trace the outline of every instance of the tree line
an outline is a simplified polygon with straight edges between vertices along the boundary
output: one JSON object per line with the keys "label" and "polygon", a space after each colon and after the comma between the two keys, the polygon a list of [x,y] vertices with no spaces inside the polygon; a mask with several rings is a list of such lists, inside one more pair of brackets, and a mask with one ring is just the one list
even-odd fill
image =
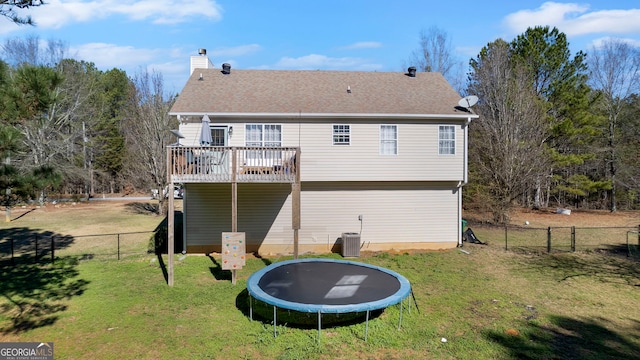
{"label": "tree line", "polygon": [[435,27],[421,32],[419,49],[412,54],[411,61],[420,65],[420,71],[441,71],[461,93],[479,96],[479,103],[472,109],[481,117],[470,124],[469,157],[469,181],[464,199],[465,207],[478,207],[492,212],[495,222],[506,222],[513,207],[541,208],[550,206],[598,209],[638,209],[640,189],[640,88],[640,53],[638,48],[623,40],[607,39],[587,52],[571,53],[566,35],[557,29],[546,26],[530,28],[510,42],[498,39],[484,46],[475,58],[470,59],[465,80],[460,82],[461,66],[455,59],[447,32]]}
{"label": "tree line", "polygon": [[169,118],[168,112],[176,96],[165,92],[162,74],[142,69],[131,77],[120,69],[98,70],[93,63],[69,58],[67,45],[60,41],[41,41],[37,36],[23,39],[8,39],[2,46],[2,58],[0,66],[0,188],[5,189],[2,203],[7,209],[20,200],[44,202],[50,194],[56,194],[54,200],[65,194],[86,197],[99,193],[148,192],[152,188],[164,188],[166,181],[165,146],[175,141],[168,130],[177,128],[177,120]]}
{"label": "tree line", "polygon": [[[640,120],[640,95],[640,56],[637,48],[623,41],[610,39],[586,53],[582,51],[572,54],[566,36],[556,28],[534,27],[509,42],[498,39],[486,45],[468,64],[464,80],[459,80],[465,66],[455,59],[446,33],[436,28],[421,33],[420,49],[412,54],[411,63],[418,64],[419,71],[441,71],[461,93],[477,95],[480,101],[472,110],[481,116],[470,125],[469,158],[469,179],[464,198],[464,207],[481,207],[492,212],[496,222],[505,222],[513,206],[537,208],[553,206],[604,209],[637,209],[640,186]],[[98,70],[93,63],[71,58],[64,42],[31,37],[4,41],[0,66],[0,188],[5,189],[2,205],[8,208],[17,201],[45,201],[48,193],[86,195],[105,193],[147,192],[152,188],[164,189],[166,185],[165,147],[175,141],[168,130],[177,128],[177,120],[169,117],[168,112],[177,95],[165,93],[162,74],[142,69],[131,77],[120,69]]]}

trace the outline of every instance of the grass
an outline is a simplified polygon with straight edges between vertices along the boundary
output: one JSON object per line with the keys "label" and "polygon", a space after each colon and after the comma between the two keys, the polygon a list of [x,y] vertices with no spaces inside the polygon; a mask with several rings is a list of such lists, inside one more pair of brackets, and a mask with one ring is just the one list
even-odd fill
{"label": "grass", "polygon": [[[284,260],[288,257],[268,259],[249,258],[245,267],[238,271],[238,283],[232,286],[230,272],[221,270],[218,256],[175,256],[175,287],[167,287],[163,268],[168,258],[149,254],[130,256],[120,261],[98,258],[83,260],[72,254],[73,242],[69,246],[69,255],[61,255],[54,264],[23,263],[0,267],[0,341],[53,341],[57,359],[354,359],[592,359],[613,358],[640,359],[640,310],[636,304],[640,290],[640,264],[626,258],[595,252],[532,254],[503,251],[502,232],[491,233],[484,229],[481,238],[491,245],[464,245],[468,254],[455,250],[439,252],[363,254],[358,260],[388,268],[405,276],[412,283],[415,299],[409,298],[404,303],[402,326],[398,331],[400,308],[394,305],[369,321],[368,340],[364,340],[365,322],[323,328],[318,342],[318,329],[278,323],[276,338],[270,320],[249,320],[245,283],[250,274],[272,262]],[[162,219],[140,213],[127,216],[138,217],[142,232],[157,225]],[[24,217],[12,224],[3,226],[0,231],[7,230],[13,225],[21,227]],[[74,234],[72,230],[57,229],[61,234]],[[48,231],[44,225],[33,232]],[[103,215],[109,217],[110,211],[105,209]]]}

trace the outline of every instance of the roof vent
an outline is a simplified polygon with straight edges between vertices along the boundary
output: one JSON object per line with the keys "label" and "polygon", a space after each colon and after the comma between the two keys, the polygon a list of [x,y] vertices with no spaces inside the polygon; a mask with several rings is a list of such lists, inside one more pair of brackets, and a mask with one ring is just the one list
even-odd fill
{"label": "roof vent", "polygon": [[222,66],[222,73],[227,75],[230,74],[231,70],[231,65],[228,63],[223,63]]}
{"label": "roof vent", "polygon": [[206,55],[206,49],[202,48],[201,47],[198,51],[198,54],[204,56]]}
{"label": "roof vent", "polygon": [[415,66],[412,66],[408,68],[408,76],[411,77],[416,77],[416,72],[417,70]]}

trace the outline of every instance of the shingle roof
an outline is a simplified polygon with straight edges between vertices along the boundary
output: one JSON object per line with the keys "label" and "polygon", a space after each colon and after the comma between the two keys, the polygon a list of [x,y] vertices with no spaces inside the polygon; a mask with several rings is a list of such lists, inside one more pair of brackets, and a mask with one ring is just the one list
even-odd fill
{"label": "shingle roof", "polygon": [[369,114],[464,115],[464,112],[455,109],[460,96],[439,73],[418,72],[414,78],[399,72],[300,71],[272,70],[231,70],[230,74],[224,74],[218,69],[196,69],[191,76],[171,109],[170,114],[205,114],[226,113],[263,114],[267,113],[288,114],[296,113],[317,114]]}

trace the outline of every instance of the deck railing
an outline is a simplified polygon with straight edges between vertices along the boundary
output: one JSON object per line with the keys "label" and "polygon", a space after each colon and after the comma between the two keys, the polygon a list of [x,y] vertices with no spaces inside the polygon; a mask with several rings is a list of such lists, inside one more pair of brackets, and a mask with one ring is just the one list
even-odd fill
{"label": "deck railing", "polygon": [[203,146],[192,147],[186,146],[169,146],[167,154],[167,159],[169,166],[169,178],[173,183],[216,182],[279,182],[290,183],[298,181],[299,148],[285,147],[225,147]]}

